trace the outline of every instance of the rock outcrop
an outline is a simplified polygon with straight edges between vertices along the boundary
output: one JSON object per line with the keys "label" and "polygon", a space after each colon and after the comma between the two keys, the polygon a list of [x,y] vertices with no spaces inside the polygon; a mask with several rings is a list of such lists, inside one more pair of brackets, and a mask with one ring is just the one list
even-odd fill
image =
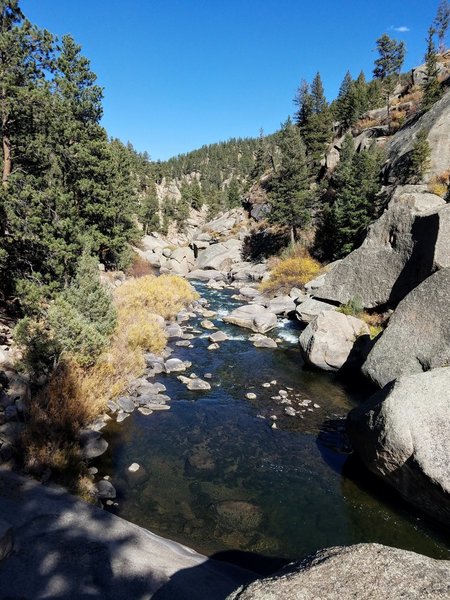
{"label": "rock outcrop", "polygon": [[426,174],[427,181],[447,170],[450,164],[450,90],[426,112],[394,135],[387,148],[388,158],[385,170],[386,176],[390,182],[396,183],[401,182],[412,150],[416,141],[417,135],[421,130],[427,131],[427,137],[430,147],[430,164]]}
{"label": "rock outcrop", "polygon": [[410,293],[398,306],[390,320],[388,326],[371,351],[363,367],[363,373],[379,386],[383,386],[387,383],[403,375],[417,373],[450,364],[450,267],[436,272]]}
{"label": "rock outcrop", "polygon": [[303,357],[308,364],[327,371],[336,371],[342,368],[347,362],[358,340],[364,342],[370,339],[368,326],[361,320],[335,311],[324,311],[319,314],[305,329],[300,336],[299,342]]}
{"label": "rock outcrop", "polygon": [[111,600],[146,598],[189,598],[193,600],[221,600],[243,583],[254,580],[254,574],[234,566],[207,558],[177,543],[160,537],[144,529],[68,495],[60,488],[48,488],[7,471],[0,470],[0,511],[6,524],[0,524],[0,536],[4,532],[5,541],[0,540],[0,551],[6,548],[5,557],[0,562],[0,599],[13,598],[103,598]]}
{"label": "rock outcrop", "polygon": [[377,544],[359,544],[347,547],[335,547],[319,551],[299,562],[289,565],[274,575],[254,582],[247,587],[238,590],[229,596],[227,600],[385,600],[397,600],[404,598],[410,600],[441,600],[450,597],[450,562],[431,559],[416,553]]}
{"label": "rock outcrop", "polygon": [[450,527],[450,439],[449,434],[450,412],[450,367],[444,367],[427,372],[403,377],[379,391],[367,402],[351,411],[348,418],[348,430],[354,447],[368,468],[396,488],[405,499],[429,514],[433,518]]}
{"label": "rock outcrop", "polygon": [[413,289],[437,269],[450,266],[450,207],[439,197],[426,191],[423,186],[403,186],[396,189],[386,211],[370,228],[366,238],[361,247],[352,252],[335,266],[322,278],[319,286],[310,286],[310,291],[319,299],[345,304],[354,299],[359,299],[364,307],[371,308],[399,302]]}

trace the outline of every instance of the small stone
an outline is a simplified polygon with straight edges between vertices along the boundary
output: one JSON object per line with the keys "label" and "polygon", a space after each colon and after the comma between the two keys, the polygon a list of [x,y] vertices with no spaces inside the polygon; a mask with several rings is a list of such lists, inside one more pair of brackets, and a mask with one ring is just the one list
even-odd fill
{"label": "small stone", "polygon": [[218,329],[217,328],[214,324],[214,323],[207,319],[200,321],[200,325],[205,329],[210,330]]}
{"label": "small stone", "polygon": [[118,422],[119,423],[123,421],[128,417],[130,413],[127,413],[123,411],[119,411],[118,415],[117,413],[116,422]]}
{"label": "small stone", "polygon": [[219,344],[215,343],[210,344],[207,348],[209,350],[215,350],[219,349]]}
{"label": "small stone", "polygon": [[128,467],[128,471],[133,472],[133,473],[138,471],[140,469],[140,465],[137,463],[133,463]]}
{"label": "small stone", "polygon": [[287,398],[288,396],[288,392],[285,390],[279,390],[278,395],[282,398]]}
{"label": "small stone", "polygon": [[245,397],[250,400],[253,400],[257,398],[256,394],[254,393],[248,392],[250,393],[247,393]]}
{"label": "small stone", "polygon": [[94,467],[90,467],[88,470],[89,474],[94,475],[96,475],[98,472],[98,468]]}
{"label": "small stone", "polygon": [[284,410],[287,415],[292,417],[296,415],[296,412],[294,408],[290,406],[287,406]]}
{"label": "small stone", "polygon": [[181,347],[190,347],[191,345],[190,341],[188,340],[180,340],[175,343],[176,346]]}
{"label": "small stone", "polygon": [[191,381],[187,384],[187,388],[192,391],[196,391],[209,390],[211,389],[211,385],[207,382],[203,380],[199,379],[195,379]]}
{"label": "small stone", "polygon": [[275,422],[273,422],[271,426],[272,429],[277,429],[277,426]]}
{"label": "small stone", "polygon": [[264,383],[263,382],[262,387],[267,388],[271,387],[270,386],[270,383]]}
{"label": "small stone", "polygon": [[212,374],[210,373],[205,373],[203,377],[206,379],[210,379],[212,378]]}
{"label": "small stone", "polygon": [[128,397],[119,397],[116,402],[119,407],[122,411],[127,413],[131,413],[135,410],[135,406],[133,401]]}
{"label": "small stone", "polygon": [[314,402],[313,407],[317,409],[320,408],[320,405],[319,405],[315,403]]}
{"label": "small stone", "polygon": [[275,380],[273,380],[269,383],[272,385],[276,385],[277,383],[277,381]]}
{"label": "small stone", "polygon": [[147,416],[153,413],[153,410],[152,410],[147,407],[139,407],[138,410],[142,415]]}
{"label": "small stone", "polygon": [[277,416],[275,415],[271,415],[269,418],[274,421],[277,420]]}
{"label": "small stone", "polygon": [[186,366],[185,361],[184,363],[181,359],[173,358],[166,361],[164,366],[167,373],[183,371],[185,371],[187,367]]}
{"label": "small stone", "polygon": [[106,500],[105,504],[108,506],[113,506],[114,504],[115,503],[111,500],[110,499]]}
{"label": "small stone", "polygon": [[116,491],[113,485],[107,480],[103,479],[97,483],[97,496],[101,499],[111,499],[116,497]]}
{"label": "small stone", "polygon": [[221,342],[224,341],[228,340],[228,336],[224,332],[220,331],[217,331],[209,336],[209,340],[213,343]]}

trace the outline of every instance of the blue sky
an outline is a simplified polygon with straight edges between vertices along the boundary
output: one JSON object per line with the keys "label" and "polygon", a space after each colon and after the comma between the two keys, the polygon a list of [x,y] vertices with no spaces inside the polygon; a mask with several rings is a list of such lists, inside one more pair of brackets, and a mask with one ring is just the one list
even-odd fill
{"label": "blue sky", "polygon": [[423,61],[427,29],[435,16],[438,0],[320,0],[21,0],[22,10],[31,21],[59,35],[70,32],[81,46],[105,91],[103,123],[110,135],[132,143],[138,151],[147,150],[153,159],[163,159],[213,142],[235,137],[258,136],[261,126],[267,134],[275,131],[293,110],[292,100],[301,78],[311,80],[317,71],[321,73],[328,99],[335,98],[347,68],[355,77],[362,68],[370,78],[375,55],[375,40],[385,32],[407,43],[405,70]]}

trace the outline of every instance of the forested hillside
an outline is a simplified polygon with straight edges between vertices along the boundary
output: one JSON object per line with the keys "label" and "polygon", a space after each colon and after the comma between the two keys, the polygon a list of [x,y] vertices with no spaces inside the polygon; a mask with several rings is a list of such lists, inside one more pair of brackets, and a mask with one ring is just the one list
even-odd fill
{"label": "forested hillside", "polygon": [[1,2],[0,23],[1,134],[2,142],[1,164],[2,182],[0,197],[1,230],[0,235],[0,275],[2,296],[20,295],[23,305],[25,297],[44,296],[68,284],[74,274],[76,262],[83,248],[87,247],[107,265],[122,266],[127,259],[127,243],[137,238],[135,219],[139,190],[139,165],[146,161],[117,140],[110,140],[100,122],[102,114],[102,90],[96,83],[96,77],[77,43],[68,35],[59,40],[50,33],[31,24],[23,15],[16,0]]}

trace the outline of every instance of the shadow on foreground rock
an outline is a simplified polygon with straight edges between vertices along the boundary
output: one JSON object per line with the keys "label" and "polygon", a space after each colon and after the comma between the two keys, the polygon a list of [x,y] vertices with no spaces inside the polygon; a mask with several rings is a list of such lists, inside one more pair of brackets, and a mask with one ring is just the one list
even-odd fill
{"label": "shadow on foreground rock", "polygon": [[209,559],[186,547],[161,537],[69,495],[63,489],[46,487],[5,470],[0,470],[0,513],[12,536],[12,549],[5,545],[6,555],[1,561],[4,546],[0,538],[0,600],[35,600],[46,598],[63,600],[88,599],[129,600],[149,598],[167,599],[222,600],[236,588],[255,579],[257,575],[233,565]]}

